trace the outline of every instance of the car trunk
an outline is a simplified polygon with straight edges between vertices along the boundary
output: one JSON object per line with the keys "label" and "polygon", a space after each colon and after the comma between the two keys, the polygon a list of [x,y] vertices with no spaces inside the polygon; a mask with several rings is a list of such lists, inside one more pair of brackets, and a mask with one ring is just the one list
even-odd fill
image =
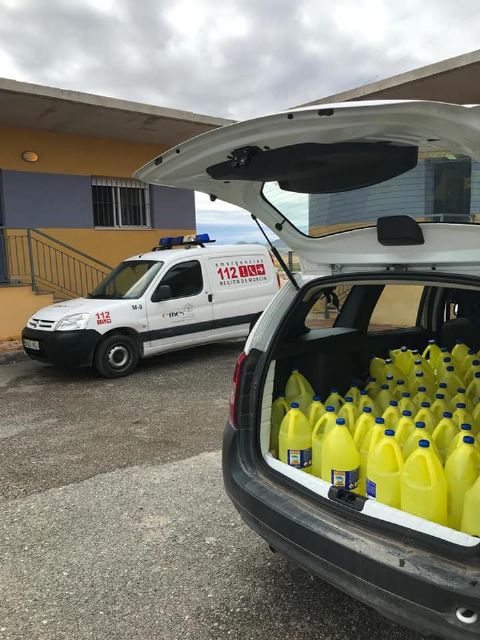
{"label": "car trunk", "polygon": [[[467,318],[448,317],[458,306],[455,301],[463,296],[480,299],[480,284],[470,278],[460,280],[450,276],[431,276],[427,279],[420,274],[370,275],[359,274],[348,278],[313,281],[300,292],[296,303],[290,310],[286,320],[272,341],[259,421],[261,452],[266,463],[275,473],[281,474],[318,496],[319,500],[344,506],[345,515],[361,516],[372,526],[384,525],[398,529],[398,535],[408,535],[407,530],[433,542],[447,543],[466,548],[476,547],[480,542],[477,538],[332,486],[328,482],[280,461],[270,448],[271,410],[273,400],[283,395],[287,381],[293,369],[298,369],[307,379],[323,402],[334,386],[343,395],[354,381],[364,387],[369,375],[369,363],[372,356],[387,358],[390,350],[404,346],[422,352],[432,337],[451,348],[457,337],[470,342],[475,350],[480,347],[476,329]],[[331,290],[340,292],[340,312],[321,294],[326,291],[331,301]],[[403,310],[403,316],[394,305],[395,299]]]}

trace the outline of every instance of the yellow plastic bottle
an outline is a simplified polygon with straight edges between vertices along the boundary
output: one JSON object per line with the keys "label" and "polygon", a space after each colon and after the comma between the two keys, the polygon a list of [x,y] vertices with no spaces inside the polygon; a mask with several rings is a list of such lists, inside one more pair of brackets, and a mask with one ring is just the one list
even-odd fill
{"label": "yellow plastic bottle", "polygon": [[360,445],[360,468],[359,493],[364,496],[366,492],[366,485],[367,463],[370,449],[371,451],[383,436],[385,429],[385,423],[382,417],[376,417],[375,420],[374,425],[369,429]]}
{"label": "yellow plastic bottle", "polygon": [[367,406],[371,408],[373,413],[378,416],[379,410],[377,405],[377,401],[370,396],[369,395],[366,390],[362,390],[360,394],[360,398],[357,404],[357,408],[360,414],[363,410]]}
{"label": "yellow plastic bottle", "polygon": [[464,403],[457,403],[455,410],[453,413],[453,420],[457,427],[459,429],[462,424],[468,424],[472,425],[472,432],[474,432],[473,425],[473,419],[472,415],[468,412]]}
{"label": "yellow plastic bottle", "polygon": [[[463,440],[463,437],[468,435],[473,437],[472,426],[466,423],[461,425],[460,429],[452,441],[447,452],[446,460],[447,460],[456,448],[460,445]],[[480,445],[475,437],[474,446],[480,454]]]}
{"label": "yellow plastic bottle", "polygon": [[413,367],[413,360],[412,355],[407,346],[402,346],[401,348],[396,350],[390,351],[390,357],[392,358],[395,365],[401,372],[403,377],[407,377],[411,371]]}
{"label": "yellow plastic bottle", "polygon": [[388,406],[385,410],[382,415],[385,423],[385,427],[387,430],[391,429],[395,430],[400,419],[401,415],[398,408],[398,402],[395,400],[391,400]]}
{"label": "yellow plastic bottle", "polygon": [[372,412],[372,408],[368,406],[365,406],[362,413],[358,418],[355,424],[354,437],[354,441],[359,451],[366,435],[370,429],[374,426],[375,422],[375,418]]}
{"label": "yellow plastic bottle", "polygon": [[284,397],[279,397],[272,402],[271,417],[271,423],[270,436],[269,449],[272,454],[273,455],[278,458],[279,438],[280,427],[283,419],[288,411],[288,406]]}
{"label": "yellow plastic bottle", "polygon": [[394,399],[395,396],[396,382],[392,374],[389,373],[385,378],[383,382],[382,383],[387,385],[391,395]]}
{"label": "yellow plastic bottle", "polygon": [[[377,379],[372,376],[371,375],[368,379],[367,384],[365,388],[366,393],[373,399],[377,396],[380,391],[380,386],[377,382],[376,380]],[[358,402],[360,398],[361,397],[356,401]]]}
{"label": "yellow plastic bottle", "polygon": [[442,354],[442,356],[438,362],[437,367],[434,373],[437,381],[443,380],[444,376],[445,376],[446,368],[453,365],[453,362],[451,356]]}
{"label": "yellow plastic bottle", "polygon": [[464,383],[466,383],[459,386],[463,386],[467,387],[470,384],[474,377],[475,373],[480,372],[480,360],[477,358],[473,360],[471,365],[467,371],[464,376]]}
{"label": "yellow plastic bottle", "polygon": [[[404,459],[407,460],[412,453],[416,450],[418,446],[418,442],[423,439],[423,440],[427,440],[432,443],[431,434],[429,434],[425,427],[425,422],[416,422],[414,431],[410,434],[404,444],[403,451]],[[433,442],[432,446],[432,450],[438,455],[435,444]]]}
{"label": "yellow plastic bottle", "polygon": [[333,406],[338,413],[340,407],[344,404],[344,400],[339,393],[338,388],[332,388],[329,395],[326,399],[324,404]]}
{"label": "yellow plastic bottle", "polygon": [[292,369],[291,374],[287,381],[285,389],[285,396],[287,403],[295,402],[297,397],[300,396],[306,395],[310,401],[315,392],[308,381],[301,373],[298,369]]}
{"label": "yellow plastic bottle", "polygon": [[437,392],[443,394],[445,398],[445,400],[449,406],[450,410],[452,407],[451,403],[452,399],[452,395],[448,389],[447,384],[444,382],[438,382]]}
{"label": "yellow plastic bottle", "polygon": [[462,402],[469,413],[473,413],[473,405],[470,399],[465,392],[465,388],[461,387],[457,389],[457,393],[453,396],[450,403],[450,407],[453,413],[456,409],[458,404]]}
{"label": "yellow plastic bottle", "polygon": [[343,418],[337,418],[336,425],[328,434],[324,436],[321,449],[321,474],[322,479],[337,487],[341,487],[351,491],[357,490],[358,486],[359,478],[360,456],[356,446]]}
{"label": "yellow plastic bottle", "polygon": [[357,403],[360,397],[360,389],[359,385],[353,383],[345,395],[345,401],[347,397],[351,397],[352,398],[354,403]]}
{"label": "yellow plastic bottle", "polygon": [[478,435],[480,428],[480,403],[478,404],[477,404],[473,412],[473,417],[472,430],[474,431],[474,435]]}
{"label": "yellow plastic bottle", "polygon": [[447,483],[441,463],[433,451],[430,442],[425,439],[421,439],[416,448],[406,460],[402,470],[401,479],[401,510],[447,527]]}
{"label": "yellow plastic bottle", "polygon": [[392,358],[387,358],[389,359],[385,359],[385,377],[388,375],[392,375],[394,380],[402,379],[403,375],[400,369],[394,364]]}
{"label": "yellow plastic bottle", "polygon": [[465,379],[465,376],[470,369],[474,360],[479,358],[477,358],[475,350],[471,349],[470,348],[466,357],[465,357],[463,361],[460,365],[460,370],[464,379]]}
{"label": "yellow plastic bottle", "polygon": [[393,391],[394,391],[394,398],[398,401],[400,401],[404,392],[408,392],[408,387],[407,387],[404,379],[400,379],[396,381],[396,384]]}
{"label": "yellow plastic bottle", "polygon": [[419,388],[425,388],[427,395],[429,399],[433,398],[436,392],[436,383],[431,381],[429,378],[425,377],[424,372],[418,369],[414,369],[411,376],[409,380],[408,388],[412,394]]}
{"label": "yellow plastic bottle", "polygon": [[473,379],[466,389],[466,394],[472,401],[475,406],[480,403],[480,372],[476,372]]}
{"label": "yellow plastic bottle", "polygon": [[389,404],[389,403],[393,398],[388,386],[388,384],[381,384],[381,390],[377,397],[376,396],[375,402],[377,406],[379,411],[383,413]]}
{"label": "yellow plastic bottle", "polygon": [[386,374],[385,367],[385,361],[378,357],[374,357],[370,360],[369,371],[370,375],[378,381],[383,380]]}
{"label": "yellow plastic bottle", "polygon": [[465,494],[461,527],[462,532],[475,536],[480,537],[480,477]]}
{"label": "yellow plastic bottle", "polygon": [[425,423],[425,427],[429,434],[432,434],[436,426],[437,422],[435,417],[430,408],[430,403],[426,401],[421,403],[421,406],[414,418],[414,423],[421,422]]}
{"label": "yellow plastic bottle", "polygon": [[438,451],[440,458],[443,464],[446,459],[449,448],[454,438],[458,432],[458,428],[452,419],[452,413],[449,411],[445,411],[442,418],[438,423],[432,435],[432,438]]}
{"label": "yellow plastic bottle", "polygon": [[458,364],[461,369],[465,366],[465,361],[469,354],[469,347],[459,338],[458,338],[455,345],[452,350],[452,357]]}
{"label": "yellow plastic bottle", "polygon": [[420,371],[423,373],[426,380],[430,381],[433,386],[436,386],[436,380],[434,372],[430,365],[427,361],[423,359],[418,354],[415,357],[412,370],[410,374],[411,376],[413,371]]}
{"label": "yellow plastic bottle", "polygon": [[[461,377],[455,372],[455,368],[451,365],[446,367],[446,370],[442,380],[446,383],[449,390],[451,394],[455,393],[458,388],[463,386],[463,381]],[[468,395],[468,388],[467,393]]]}
{"label": "yellow plastic bottle", "polygon": [[412,393],[412,400],[418,410],[420,409],[423,402],[430,402],[430,396],[427,394],[426,389],[424,386],[422,386],[418,388],[417,393],[416,392],[414,396]]}
{"label": "yellow plastic bottle", "polygon": [[401,498],[401,473],[403,466],[403,456],[400,447],[395,439],[395,432],[391,429],[386,429],[383,436],[369,454],[367,464],[366,494],[368,498],[376,500],[382,503],[395,508],[400,508]]}
{"label": "yellow plastic bottle", "polygon": [[445,473],[447,481],[448,493],[448,501],[447,505],[448,519],[448,523],[450,527],[458,530],[462,527],[462,517],[466,492],[474,485],[479,476],[480,462],[480,455],[474,446],[474,438],[471,436],[464,436],[460,444],[448,459],[445,466]]}
{"label": "yellow plastic bottle", "polygon": [[325,408],[325,412],[319,419],[315,425],[314,430],[318,428],[318,432],[323,435],[331,430],[335,426],[338,415],[336,414],[335,409],[333,405],[327,405]]}
{"label": "yellow plastic bottle", "polygon": [[320,417],[321,417],[325,414],[326,410],[324,405],[321,401],[321,397],[318,395],[313,395],[311,404],[310,404],[307,416],[313,433],[314,428]]}
{"label": "yellow plastic bottle", "polygon": [[409,410],[404,410],[401,417],[395,430],[395,438],[402,450],[409,436],[413,433],[415,429],[415,425],[412,416],[412,412]]}
{"label": "yellow plastic bottle", "polygon": [[279,456],[281,461],[287,464],[303,471],[310,472],[311,468],[312,448],[312,433],[309,421],[300,409],[298,403],[292,402],[289,410],[283,419],[281,424],[279,438]]}
{"label": "yellow plastic bottle", "polygon": [[428,344],[423,353],[422,357],[428,361],[431,366],[433,370],[435,370],[442,354],[440,347],[436,343],[434,339],[428,341]]}
{"label": "yellow plastic bottle", "polygon": [[353,436],[354,432],[355,423],[359,415],[358,409],[355,405],[351,396],[345,396],[345,402],[337,413],[338,417],[343,418],[352,436]]}
{"label": "yellow plastic bottle", "polygon": [[431,411],[434,415],[435,419],[438,423],[442,418],[444,413],[450,410],[450,405],[446,402],[444,394],[440,393],[437,393],[433,402],[430,408]]}
{"label": "yellow plastic bottle", "polygon": [[323,415],[317,422],[313,430],[312,437],[312,459],[311,474],[316,477],[321,478],[321,451],[324,435],[325,420],[322,420],[326,414]]}
{"label": "yellow plastic bottle", "polygon": [[412,414],[416,413],[418,409],[414,403],[410,393],[408,392],[403,392],[402,397],[399,402],[398,407],[401,413],[406,410],[410,411]]}

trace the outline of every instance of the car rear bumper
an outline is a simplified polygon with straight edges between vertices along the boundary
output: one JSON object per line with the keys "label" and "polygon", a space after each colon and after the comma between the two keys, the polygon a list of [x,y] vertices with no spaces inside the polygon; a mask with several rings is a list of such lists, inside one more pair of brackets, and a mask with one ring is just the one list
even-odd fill
{"label": "car rear bumper", "polygon": [[223,459],[223,472],[226,491],[244,521],[275,549],[301,566],[388,617],[416,630],[450,640],[471,640],[480,638],[480,621],[473,624],[460,623],[456,615],[458,608],[463,607],[480,612],[480,587],[479,564],[476,557],[448,559],[381,532],[377,533],[342,514],[319,506],[279,482],[260,466],[252,467],[241,458],[240,450],[247,435],[227,425],[224,436]]}
{"label": "car rear bumper", "polygon": [[44,331],[32,329],[25,327],[22,332],[22,342],[26,339],[38,342],[40,349],[38,350],[27,348],[24,343],[24,351],[33,359],[54,364],[60,366],[91,366],[93,359],[95,348],[101,336],[98,332],[92,329],[69,331]]}

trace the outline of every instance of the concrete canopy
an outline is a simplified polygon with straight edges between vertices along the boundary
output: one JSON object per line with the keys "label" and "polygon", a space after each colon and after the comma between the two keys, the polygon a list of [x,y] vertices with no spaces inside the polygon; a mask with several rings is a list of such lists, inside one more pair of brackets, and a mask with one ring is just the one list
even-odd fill
{"label": "concrete canopy", "polygon": [[68,90],[49,87],[0,78],[0,125],[5,126],[33,128],[64,133],[75,134],[162,145],[170,147],[194,136],[215,128],[230,124],[230,120],[202,115],[194,113]]}
{"label": "concrete canopy", "polygon": [[472,52],[458,56],[381,80],[297,106],[309,106],[317,104],[360,100],[389,99],[418,99],[463,104],[480,104],[480,49]]}

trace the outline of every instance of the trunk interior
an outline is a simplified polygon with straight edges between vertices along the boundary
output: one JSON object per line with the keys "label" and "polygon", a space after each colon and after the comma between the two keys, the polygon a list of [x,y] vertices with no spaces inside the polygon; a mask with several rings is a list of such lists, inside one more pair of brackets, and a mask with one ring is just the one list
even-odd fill
{"label": "trunk interior", "polygon": [[364,497],[352,495],[347,491],[338,492],[329,482],[281,461],[271,442],[272,402],[285,394],[285,388],[292,371],[297,368],[324,402],[332,388],[337,388],[342,398],[353,383],[364,389],[369,376],[369,366],[372,357],[388,358],[390,351],[404,346],[422,353],[432,339],[450,351],[459,339],[476,352],[480,349],[480,289],[475,289],[474,283],[436,276],[432,278],[410,276],[406,277],[358,277],[336,282],[330,280],[327,287],[319,281],[310,285],[289,313],[274,342],[263,394],[260,436],[260,443],[264,459],[271,468],[297,482],[321,497],[343,503],[346,510],[354,510],[370,517],[463,547],[476,547],[480,542],[479,538]]}

